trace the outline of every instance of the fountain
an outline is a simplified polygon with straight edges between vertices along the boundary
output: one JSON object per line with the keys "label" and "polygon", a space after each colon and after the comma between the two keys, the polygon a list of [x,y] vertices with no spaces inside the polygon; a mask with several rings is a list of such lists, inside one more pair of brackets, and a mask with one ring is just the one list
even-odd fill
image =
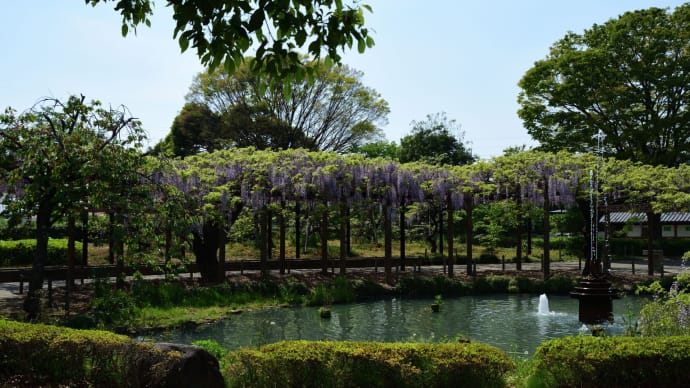
{"label": "fountain", "polygon": [[546,315],[550,314],[549,303],[546,294],[541,294],[539,299],[538,312],[539,315]]}
{"label": "fountain", "polygon": [[[582,277],[570,295],[579,300],[579,321],[586,324],[599,324],[613,319],[613,299],[618,297],[617,292],[606,278],[606,274],[603,270],[598,251],[599,195],[599,173],[600,167],[598,162],[595,172],[590,170],[589,190],[590,194],[590,256],[585,266]],[[602,143],[604,135],[601,129],[595,137],[598,142],[599,163],[603,158]],[[604,194],[604,206],[607,206],[607,199]]]}

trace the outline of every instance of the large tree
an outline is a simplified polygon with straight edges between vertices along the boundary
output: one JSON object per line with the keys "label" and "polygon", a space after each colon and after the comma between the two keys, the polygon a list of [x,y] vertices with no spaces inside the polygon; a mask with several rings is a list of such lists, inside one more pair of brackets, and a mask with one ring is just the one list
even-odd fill
{"label": "large tree", "polygon": [[0,178],[3,184],[3,201],[9,216],[35,217],[37,244],[25,307],[31,318],[39,313],[38,293],[43,283],[43,270],[48,256],[48,231],[55,221],[79,213],[88,202],[103,206],[115,195],[125,201],[126,195],[119,191],[115,193],[114,187],[132,188],[138,178],[135,173],[140,155],[132,146],[140,147],[144,137],[139,121],[131,117],[126,108],[115,109],[102,107],[99,102],[85,103],[84,97],[72,96],[65,102],[54,99],[45,99],[28,111],[19,114],[9,107],[0,116]]}
{"label": "large tree", "polygon": [[431,164],[462,165],[472,163],[475,159],[468,147],[463,143],[464,133],[458,123],[452,119],[448,119],[445,113],[428,114],[425,120],[413,121],[411,133],[402,138],[399,153],[400,162],[422,161]]}
{"label": "large tree", "polygon": [[217,149],[222,149],[224,144],[223,139],[227,137],[227,132],[222,124],[220,117],[209,109],[206,105],[194,103],[186,103],[173,122],[170,132],[165,139],[154,147],[153,153],[158,154],[168,154],[180,156],[186,156],[195,154],[204,151],[212,152]]}
{"label": "large tree", "polygon": [[187,98],[195,112],[204,112],[202,117],[217,117],[223,122],[210,129],[196,121],[185,119],[190,116],[188,110],[183,110],[175,120],[170,136],[172,144],[186,144],[191,140],[194,144],[187,148],[212,150],[210,146],[240,147],[253,146],[260,149],[297,148],[345,152],[366,141],[377,138],[380,133],[379,125],[384,123],[389,110],[387,102],[374,90],[361,84],[362,73],[346,66],[332,68],[320,63],[312,65],[318,69],[315,78],[310,82],[304,80],[287,83],[273,83],[267,87],[243,65],[236,72],[230,73],[220,68],[196,75]]}
{"label": "large tree", "polygon": [[[311,58],[315,60],[324,57],[336,63],[340,62],[340,52],[355,45],[360,53],[374,44],[364,23],[364,10],[371,12],[370,7],[357,1],[327,0],[246,0],[212,1],[168,0],[164,3],[173,10],[173,17],[176,23],[174,34],[183,52],[190,47],[195,48],[202,63],[213,69],[222,63],[231,74],[245,59],[245,55],[250,48],[255,49],[255,58],[250,69],[256,74],[269,74],[277,80],[300,79],[313,76],[313,68],[305,65],[294,50],[305,46]],[[115,10],[122,15],[122,32],[124,36],[141,24],[152,25],[149,18],[153,12],[153,0],[85,0],[86,4],[115,3]]]}
{"label": "large tree", "polygon": [[519,84],[522,89],[518,98],[521,107],[518,113],[531,136],[539,142],[542,149],[552,151],[564,149],[574,152],[590,150],[596,147],[594,135],[601,131],[607,136],[604,145],[606,155],[651,164],[676,165],[690,161],[690,137],[687,133],[690,122],[690,4],[683,4],[673,11],[657,8],[628,12],[603,24],[595,25],[581,34],[569,33],[553,45],[549,55],[529,69]]}

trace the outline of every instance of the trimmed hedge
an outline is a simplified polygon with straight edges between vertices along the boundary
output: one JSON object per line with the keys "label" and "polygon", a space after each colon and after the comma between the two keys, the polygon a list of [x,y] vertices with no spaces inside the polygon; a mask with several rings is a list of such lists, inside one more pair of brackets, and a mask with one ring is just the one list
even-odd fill
{"label": "trimmed hedge", "polygon": [[[643,251],[648,249],[648,243],[646,238],[611,238],[610,243],[611,249],[614,254],[622,256],[625,253],[630,256],[642,256]],[[690,238],[662,238],[660,242],[660,247],[657,245],[660,241],[654,241],[655,249],[662,249],[665,257],[681,257],[685,252],[690,251]]]}
{"label": "trimmed hedge", "polygon": [[[0,265],[5,266],[18,266],[31,265],[34,259],[36,246],[36,239],[26,239],[24,240],[0,240]],[[46,265],[65,265],[67,262],[67,251],[68,239],[49,239],[48,248],[48,259]],[[82,247],[81,242],[75,241],[75,250],[79,258]]]}
{"label": "trimmed hedge", "polygon": [[170,364],[179,354],[167,353],[154,349],[152,344],[139,343],[126,336],[96,330],[77,330],[39,324],[28,324],[0,319],[0,386],[25,385],[58,386],[96,386],[100,387],[147,386],[163,380]]}
{"label": "trimmed hedge", "polygon": [[530,379],[539,380],[546,386],[626,387],[653,386],[657,387],[672,386],[690,386],[690,337],[605,337],[579,336],[546,341],[535,352],[535,374]]}
{"label": "trimmed hedge", "polygon": [[466,386],[497,387],[505,386],[504,374],[515,367],[513,361],[503,352],[491,346],[475,343],[454,343],[432,344],[359,342],[294,341],[285,341],[265,346],[258,350],[243,349],[227,354],[225,377],[230,386],[339,387],[451,387]]}

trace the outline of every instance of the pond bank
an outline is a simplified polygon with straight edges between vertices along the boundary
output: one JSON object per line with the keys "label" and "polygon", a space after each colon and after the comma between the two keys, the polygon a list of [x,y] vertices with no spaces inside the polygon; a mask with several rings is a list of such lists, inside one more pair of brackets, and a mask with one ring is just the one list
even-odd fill
{"label": "pond bank", "polygon": [[[272,274],[262,278],[258,273],[230,274],[224,286],[208,286],[184,276],[174,281],[179,287],[163,289],[160,285],[169,283],[159,280],[147,280],[142,283],[128,281],[126,293],[117,293],[109,286],[99,292],[93,284],[78,285],[71,293],[71,319],[64,321],[64,288],[53,288],[53,303],[47,307],[43,319],[47,322],[80,327],[94,327],[99,319],[103,320],[100,326],[131,334],[146,331],[207,324],[242,310],[287,305],[312,305],[319,306],[365,299],[398,296],[432,297],[438,293],[446,297],[499,292],[508,293],[532,293],[567,294],[579,276],[578,270],[554,270],[551,278],[544,282],[542,272],[533,270],[513,271],[497,271],[483,270],[475,277],[460,273],[450,280],[438,271],[402,272],[397,274],[397,282],[391,286],[385,283],[383,273],[367,271],[350,272],[344,278],[332,273],[308,272],[294,272],[289,275]],[[650,281],[646,275],[613,273],[610,279],[616,288],[625,292],[633,292],[638,283]],[[22,320],[21,298],[0,300],[0,316]],[[100,297],[104,304],[100,305],[100,318],[94,308],[94,301]],[[135,318],[142,311],[151,312],[145,320]],[[119,315],[112,308],[123,308]],[[344,283],[337,279],[348,279]]]}

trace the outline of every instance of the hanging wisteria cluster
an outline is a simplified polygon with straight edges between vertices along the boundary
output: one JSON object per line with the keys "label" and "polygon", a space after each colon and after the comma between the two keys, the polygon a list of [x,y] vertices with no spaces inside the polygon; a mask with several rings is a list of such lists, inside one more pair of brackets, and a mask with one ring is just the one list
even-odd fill
{"label": "hanging wisteria cluster", "polygon": [[[212,212],[225,213],[229,201],[238,200],[251,209],[258,210],[277,202],[300,201],[309,207],[317,203],[335,204],[368,202],[395,209],[402,205],[432,201],[444,204],[449,197],[454,209],[462,209],[469,194],[474,202],[487,202],[520,196],[525,201],[542,207],[545,202],[544,193],[548,192],[548,204],[555,207],[566,207],[575,204],[577,197],[587,195],[588,170],[592,168],[595,161],[590,155],[552,154],[534,151],[501,157],[467,166],[443,167],[419,163],[403,164],[388,160],[366,158],[360,155],[343,155],[326,152],[310,152],[305,150],[263,151],[248,148],[203,154],[176,161],[156,171],[154,179],[178,190],[205,214]],[[653,184],[650,175],[658,176],[661,172],[646,168],[647,174],[633,182],[614,167],[608,166],[609,178],[601,190],[608,190],[612,199],[639,196],[646,191],[637,186]],[[618,168],[643,170],[641,166],[616,161]],[[690,174],[679,170],[675,179],[690,182]],[[676,192],[686,193],[687,189],[675,188]]]}

